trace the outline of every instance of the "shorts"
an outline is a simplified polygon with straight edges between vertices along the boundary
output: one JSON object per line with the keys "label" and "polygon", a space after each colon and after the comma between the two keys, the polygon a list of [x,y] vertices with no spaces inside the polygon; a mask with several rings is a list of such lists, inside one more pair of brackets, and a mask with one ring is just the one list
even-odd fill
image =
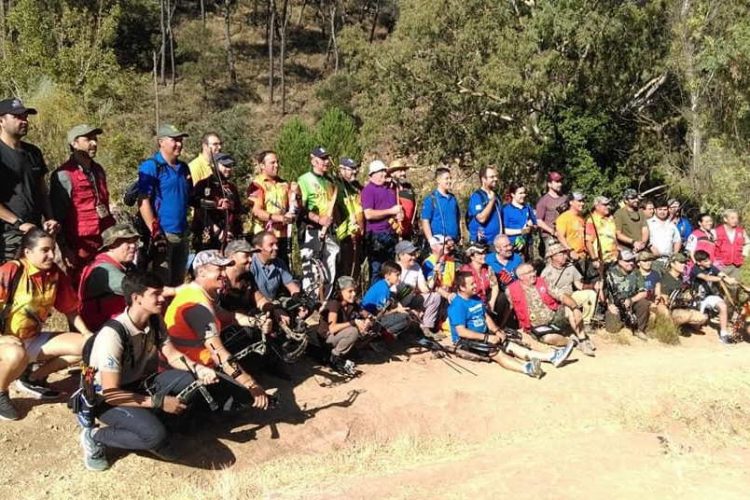
{"label": "shorts", "polygon": [[708,309],[713,312],[718,311],[718,305],[724,301],[720,296],[716,295],[711,295],[704,298],[699,304],[699,312],[704,313],[706,309]]}
{"label": "shorts", "polygon": [[46,332],[41,332],[30,339],[25,339],[23,342],[26,353],[29,363],[36,362],[41,352],[43,346],[56,335],[56,333]]}

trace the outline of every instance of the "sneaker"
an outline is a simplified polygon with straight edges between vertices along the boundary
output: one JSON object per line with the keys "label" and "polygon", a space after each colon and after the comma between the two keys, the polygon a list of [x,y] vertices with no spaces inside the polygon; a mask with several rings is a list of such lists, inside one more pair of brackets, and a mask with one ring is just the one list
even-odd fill
{"label": "sneaker", "polygon": [[106,457],[104,446],[96,442],[93,438],[93,428],[85,428],[81,430],[80,440],[84,455],[84,464],[87,469],[93,471],[102,471],[109,468],[109,464]]}
{"label": "sneaker", "polygon": [[568,358],[578,342],[574,339],[570,339],[567,345],[562,348],[556,349],[551,358],[550,363],[554,365],[556,368],[561,366]]}
{"label": "sneaker", "polygon": [[595,355],[595,348],[592,343],[588,338],[579,342],[578,348],[583,354],[587,356],[594,357]]}
{"label": "sneaker", "polygon": [[345,360],[337,356],[331,356],[330,365],[333,370],[340,374],[348,377],[352,377],[356,375],[356,371],[355,364],[350,360]]}
{"label": "sneaker", "polygon": [[35,399],[46,400],[52,400],[57,399],[61,396],[61,392],[53,389],[44,380],[38,381],[34,381],[30,380],[28,370],[16,381],[15,385],[17,390],[30,396]]}
{"label": "sneaker", "polygon": [[633,332],[633,335],[637,338],[643,341],[648,341],[649,339],[649,337],[644,332],[636,330],[636,331]]}
{"label": "sneaker", "polygon": [[537,378],[537,379],[541,378],[544,373],[542,369],[540,360],[536,358],[533,358],[526,363],[525,362],[524,369],[524,373],[533,378]]}
{"label": "sneaker", "polygon": [[734,340],[731,335],[719,335],[719,339],[722,344],[729,345],[734,343]]}
{"label": "sneaker", "polygon": [[3,391],[5,392],[0,392],[0,419],[7,420],[11,421],[18,420],[19,416],[15,408],[10,399],[8,391]]}

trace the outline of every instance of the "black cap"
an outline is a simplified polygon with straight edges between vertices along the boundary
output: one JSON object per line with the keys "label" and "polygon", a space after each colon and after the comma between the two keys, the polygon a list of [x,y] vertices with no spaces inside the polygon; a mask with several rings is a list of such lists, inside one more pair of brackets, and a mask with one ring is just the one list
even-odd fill
{"label": "black cap", "polygon": [[234,166],[235,161],[231,155],[223,152],[220,152],[213,155],[213,159],[215,163],[230,167]]}
{"label": "black cap", "polygon": [[330,157],[330,155],[326,149],[321,146],[317,146],[319,147],[315,147],[311,152],[311,155],[321,159],[325,159]]}
{"label": "black cap", "polygon": [[37,114],[37,110],[33,108],[29,108],[25,107],[23,103],[19,98],[15,98],[0,100],[0,115],[10,114],[14,115],[18,115],[29,114],[33,115]]}

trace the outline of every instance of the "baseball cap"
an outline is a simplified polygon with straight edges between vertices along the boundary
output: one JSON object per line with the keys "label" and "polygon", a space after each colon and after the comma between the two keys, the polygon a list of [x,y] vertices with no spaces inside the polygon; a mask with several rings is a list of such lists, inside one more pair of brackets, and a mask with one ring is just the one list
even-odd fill
{"label": "baseball cap", "polygon": [[395,247],[395,255],[404,254],[410,254],[415,252],[419,249],[409,240],[402,240],[397,243]]}
{"label": "baseball cap", "polygon": [[678,206],[682,206],[681,205],[680,201],[674,198],[667,200],[667,206],[671,206],[675,204],[677,204]]}
{"label": "baseball cap", "polygon": [[551,171],[550,173],[549,171],[547,178],[547,182],[551,182],[555,181],[560,182],[564,179],[563,178],[562,174],[556,171]]}
{"label": "baseball cap", "polygon": [[347,157],[342,157],[339,161],[339,165],[350,169],[358,169],[360,164],[351,158]]}
{"label": "baseball cap", "polygon": [[638,194],[636,190],[631,188],[627,188],[623,193],[623,199],[630,199],[637,198]]}
{"label": "baseball cap", "polygon": [[321,146],[317,146],[311,151],[311,155],[321,159],[325,159],[330,158],[330,155],[326,149]]}
{"label": "baseball cap", "polygon": [[341,276],[336,281],[338,288],[341,290],[349,288],[356,288],[356,282],[352,277],[348,276]]}
{"label": "baseball cap", "polygon": [[34,108],[29,108],[25,107],[23,103],[20,99],[16,98],[12,98],[10,99],[5,99],[0,101],[0,115],[10,114],[14,115],[18,115],[27,114],[33,115],[37,114],[37,110]]}
{"label": "baseball cap", "polygon": [[669,262],[671,263],[675,262],[686,263],[688,259],[687,258],[684,254],[680,253],[676,253],[670,257]]}
{"label": "baseball cap", "polygon": [[217,250],[205,250],[198,253],[193,260],[192,264],[193,270],[206,265],[215,265],[220,267],[224,267],[234,264],[233,260],[225,257]]}
{"label": "baseball cap", "polygon": [[430,238],[429,242],[430,246],[442,245],[446,243],[447,239],[447,237],[443,235],[434,235]]}
{"label": "baseball cap", "polygon": [[230,154],[222,152],[220,152],[213,155],[213,159],[215,163],[230,167],[234,166],[235,162],[234,158]]}
{"label": "baseball cap", "polygon": [[78,137],[92,135],[98,135],[103,133],[103,129],[86,124],[81,124],[73,127],[67,133],[67,140],[68,144],[72,144]]}
{"label": "baseball cap", "polygon": [[627,249],[624,249],[619,252],[618,260],[629,261],[634,261],[636,257],[635,256],[632,251],[631,251]]}
{"label": "baseball cap", "polygon": [[399,170],[406,170],[410,168],[405,159],[400,158],[392,161],[389,165],[387,171],[391,172]]}
{"label": "baseball cap", "polygon": [[387,167],[383,161],[379,160],[374,160],[369,164],[368,171],[368,176],[383,171],[387,170]]}
{"label": "baseball cap", "polygon": [[571,193],[571,200],[578,201],[584,201],[585,197],[585,195],[579,192],[575,192]]}
{"label": "baseball cap", "polygon": [[104,230],[102,234],[102,244],[99,250],[103,250],[109,247],[119,240],[126,239],[136,238],[140,236],[131,223],[119,223]]}
{"label": "baseball cap", "polygon": [[471,256],[475,254],[480,254],[487,253],[488,249],[486,245],[479,243],[473,243],[466,249],[465,253],[467,256]]}
{"label": "baseball cap", "polygon": [[252,246],[247,240],[243,239],[235,239],[228,243],[225,248],[224,255],[228,258],[232,255],[239,252],[249,253],[247,254],[255,253],[261,250]]}
{"label": "baseball cap", "polygon": [[549,258],[557,254],[562,253],[570,251],[560,243],[552,243],[546,250],[546,257]]}
{"label": "baseball cap", "polygon": [[188,137],[188,134],[180,131],[175,126],[171,124],[166,123],[161,125],[160,125],[157,131],[157,137],[160,138],[168,137],[171,138],[177,138]]}
{"label": "baseball cap", "polygon": [[647,261],[652,261],[656,259],[656,257],[652,252],[645,250],[641,251],[637,254],[636,259],[638,262]]}
{"label": "baseball cap", "polygon": [[594,205],[609,205],[611,202],[610,198],[608,198],[604,196],[597,196],[593,201]]}

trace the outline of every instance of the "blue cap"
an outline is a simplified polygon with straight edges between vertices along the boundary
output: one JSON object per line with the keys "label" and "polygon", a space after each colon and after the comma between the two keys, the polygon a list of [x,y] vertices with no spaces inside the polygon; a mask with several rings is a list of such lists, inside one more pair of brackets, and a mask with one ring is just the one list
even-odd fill
{"label": "blue cap", "polygon": [[226,166],[234,166],[235,161],[231,155],[223,152],[220,152],[213,155],[213,160],[218,164]]}
{"label": "blue cap", "polygon": [[352,169],[356,169],[359,168],[359,164],[354,160],[348,157],[342,157],[341,159],[340,157],[339,165],[343,166],[344,167]]}
{"label": "blue cap", "polygon": [[330,157],[330,156],[327,150],[321,146],[317,146],[311,151],[311,155],[321,159],[325,159]]}

